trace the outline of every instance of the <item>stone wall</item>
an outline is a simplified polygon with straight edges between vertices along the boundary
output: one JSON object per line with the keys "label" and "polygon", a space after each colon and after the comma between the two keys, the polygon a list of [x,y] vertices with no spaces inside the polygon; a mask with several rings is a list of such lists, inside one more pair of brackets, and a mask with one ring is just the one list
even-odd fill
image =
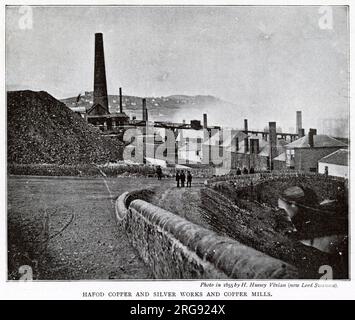
{"label": "stone wall", "polygon": [[298,270],[293,266],[242,244],[228,237],[220,236],[216,233],[190,222],[183,218],[140,199],[140,193],[125,193],[116,200],[116,216],[118,221],[123,227],[133,246],[138,252],[143,261],[150,267],[155,277],[161,279],[197,279],[212,278],[259,279],[298,278]]}

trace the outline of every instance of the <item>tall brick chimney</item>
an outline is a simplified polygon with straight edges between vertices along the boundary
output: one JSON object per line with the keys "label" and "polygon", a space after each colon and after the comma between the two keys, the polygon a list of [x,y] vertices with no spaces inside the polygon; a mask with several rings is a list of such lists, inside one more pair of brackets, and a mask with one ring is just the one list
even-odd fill
{"label": "tall brick chimney", "polygon": [[270,158],[270,168],[272,171],[273,167],[273,163],[272,161],[277,155],[277,137],[276,126],[276,122],[269,122],[269,138],[270,152],[269,156]]}
{"label": "tall brick chimney", "polygon": [[207,123],[207,115],[205,112],[203,115],[203,129],[207,129],[208,124]]}
{"label": "tall brick chimney", "polygon": [[142,100],[142,117],[143,121],[146,121],[147,123],[148,119],[148,111],[146,105],[146,100],[144,97]]}
{"label": "tall brick chimney", "polygon": [[120,113],[123,113],[122,98],[122,89],[120,86],[119,91],[119,101]]}
{"label": "tall brick chimney", "polygon": [[296,133],[299,134],[300,130],[301,128],[302,130],[302,111],[297,111],[296,114]]}
{"label": "tall brick chimney", "polygon": [[315,147],[314,146],[314,136],[317,135],[317,130],[315,129],[309,129],[308,139],[308,143],[311,148]]}
{"label": "tall brick chimney", "polygon": [[99,104],[104,107],[107,113],[109,113],[106,78],[105,65],[104,54],[103,37],[102,33],[95,33],[95,55],[94,78],[94,93],[93,104]]}
{"label": "tall brick chimney", "polygon": [[[249,139],[247,136],[244,140],[244,151],[246,154],[249,150]],[[248,119],[244,119],[244,133],[247,134],[248,134]]]}
{"label": "tall brick chimney", "polygon": [[304,128],[300,128],[298,132],[298,138],[301,138],[305,136],[305,132]]}

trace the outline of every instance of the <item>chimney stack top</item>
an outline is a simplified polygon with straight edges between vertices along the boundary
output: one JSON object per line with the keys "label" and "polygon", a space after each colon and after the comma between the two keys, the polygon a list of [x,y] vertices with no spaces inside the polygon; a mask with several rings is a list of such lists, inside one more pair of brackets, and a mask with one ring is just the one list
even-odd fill
{"label": "chimney stack top", "polygon": [[207,129],[208,124],[207,123],[207,115],[205,112],[203,115],[203,128],[206,129]]}
{"label": "chimney stack top", "polygon": [[309,145],[311,148],[314,147],[314,136],[317,135],[317,130],[315,129],[311,129],[310,127],[308,137],[308,141]]}

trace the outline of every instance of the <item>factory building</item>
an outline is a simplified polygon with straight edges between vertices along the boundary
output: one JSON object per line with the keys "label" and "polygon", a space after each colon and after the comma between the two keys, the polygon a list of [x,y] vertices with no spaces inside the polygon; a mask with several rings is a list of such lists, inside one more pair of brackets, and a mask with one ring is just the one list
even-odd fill
{"label": "factory building", "polygon": [[327,135],[317,135],[317,129],[310,129],[308,134],[301,138],[285,146],[286,150],[286,156],[285,163],[287,169],[291,169],[315,172],[318,172],[318,161],[324,157],[338,150],[343,148],[347,148],[346,144],[334,138]]}
{"label": "factory building", "polygon": [[179,163],[190,164],[197,164],[202,163],[202,145],[204,138],[204,130],[184,129],[180,129],[176,138],[176,142],[178,146],[178,155]]}
{"label": "factory building", "polygon": [[225,168],[218,170],[221,172],[230,170],[244,169],[257,171],[274,170],[279,168],[275,168],[272,160],[285,152],[285,145],[289,144],[285,139],[286,134],[276,133],[276,122],[269,122],[269,130],[264,132],[253,131],[249,131],[247,118],[244,121],[244,130],[232,130],[226,133],[221,131],[217,132],[208,140],[203,143],[203,156],[211,160],[209,162],[215,166]]}
{"label": "factory building", "polygon": [[241,143],[237,152],[232,157],[232,168],[239,169],[245,168],[249,170],[252,168],[257,171],[268,170],[277,170],[274,166],[273,159],[277,157],[285,151],[285,146],[288,142],[284,138],[278,137],[276,130],[276,122],[269,122],[269,126],[268,137],[264,136],[249,134]]}

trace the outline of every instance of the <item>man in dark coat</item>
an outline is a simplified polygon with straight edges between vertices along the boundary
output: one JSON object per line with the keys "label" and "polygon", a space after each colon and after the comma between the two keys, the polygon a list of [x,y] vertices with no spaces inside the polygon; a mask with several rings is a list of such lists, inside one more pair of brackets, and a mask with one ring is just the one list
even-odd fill
{"label": "man in dark coat", "polygon": [[181,177],[180,172],[178,169],[176,172],[176,177],[177,187],[180,188],[180,181]]}
{"label": "man in dark coat", "polygon": [[190,171],[188,171],[187,174],[187,187],[191,187],[192,180],[192,176]]}
{"label": "man in dark coat", "polygon": [[181,171],[180,175],[181,183],[181,187],[185,187],[185,181],[186,177],[184,171]]}
{"label": "man in dark coat", "polygon": [[162,178],[162,169],[159,165],[156,170],[157,176],[158,176],[158,180],[161,180]]}

